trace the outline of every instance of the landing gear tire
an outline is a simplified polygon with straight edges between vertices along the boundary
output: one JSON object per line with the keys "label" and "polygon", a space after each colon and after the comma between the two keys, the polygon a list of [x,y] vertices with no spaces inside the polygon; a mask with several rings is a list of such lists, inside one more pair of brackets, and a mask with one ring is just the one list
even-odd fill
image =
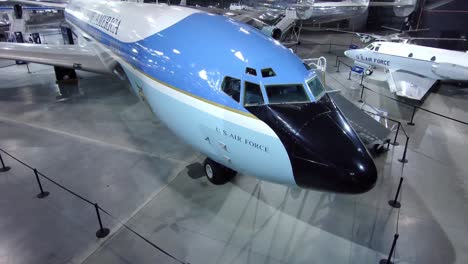
{"label": "landing gear tire", "polygon": [[217,185],[221,185],[225,184],[231,180],[237,173],[237,172],[218,163],[208,158],[204,161],[204,168],[205,174],[208,180],[213,184]]}
{"label": "landing gear tire", "polygon": [[365,70],[365,74],[369,76],[370,75],[374,72],[372,71],[374,70],[369,69]]}

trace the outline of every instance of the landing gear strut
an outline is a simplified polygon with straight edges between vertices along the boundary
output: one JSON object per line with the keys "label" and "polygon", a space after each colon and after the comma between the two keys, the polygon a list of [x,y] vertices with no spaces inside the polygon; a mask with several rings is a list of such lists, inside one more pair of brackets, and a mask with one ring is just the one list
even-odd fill
{"label": "landing gear strut", "polygon": [[208,158],[204,161],[204,168],[205,174],[208,180],[212,183],[216,185],[222,185],[230,181],[237,173],[237,172],[218,163]]}

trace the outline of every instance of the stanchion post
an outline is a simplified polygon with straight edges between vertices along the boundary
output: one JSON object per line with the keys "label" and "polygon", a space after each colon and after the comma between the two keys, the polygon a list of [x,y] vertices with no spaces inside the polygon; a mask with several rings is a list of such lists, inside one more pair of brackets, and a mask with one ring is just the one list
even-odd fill
{"label": "stanchion post", "polygon": [[28,63],[26,61],[26,66],[29,74],[31,74]]}
{"label": "stanchion post", "polygon": [[416,110],[416,106],[414,106],[413,109],[411,120],[411,121],[407,123],[408,125],[413,126],[415,125],[414,122],[413,122]]}
{"label": "stanchion post", "polygon": [[349,73],[348,80],[351,80],[352,69],[351,71],[350,69]]}
{"label": "stanchion post", "polygon": [[101,218],[98,204],[96,202],[94,205],[96,212],[99,224],[99,229],[96,233],[96,237],[99,238],[103,238],[107,236],[110,232],[111,231],[107,228],[105,228],[103,227]]}
{"label": "stanchion post", "polygon": [[388,203],[391,207],[396,208],[401,208],[401,204],[398,200],[402,185],[404,177],[400,177],[400,179],[397,191],[395,196],[393,200],[388,201]]}
{"label": "stanchion post", "polygon": [[363,96],[365,87],[362,85],[361,91],[360,98],[358,101],[359,103],[363,103],[364,101],[363,100]]}
{"label": "stanchion post", "polygon": [[391,249],[389,255],[387,259],[384,259],[380,260],[379,264],[392,264],[394,263],[390,260],[392,259],[396,244],[397,241],[399,237],[399,234],[395,234]]}
{"label": "stanchion post", "polygon": [[364,72],[361,74],[361,81],[360,85],[363,86]]}
{"label": "stanchion post", "polygon": [[406,163],[409,161],[406,158],[407,150],[409,141],[409,137],[407,137],[404,150],[402,158],[398,160],[402,163]]}
{"label": "stanchion post", "polygon": [[6,167],[2,158],[1,153],[0,154],[0,160],[2,168],[0,168],[0,172],[6,172],[10,170],[12,168],[8,166],[7,165]]}
{"label": "stanchion post", "polygon": [[390,143],[394,146],[398,146],[399,144],[397,141],[397,139],[399,134],[401,123],[398,122],[397,129],[393,143]]}
{"label": "stanchion post", "polygon": [[339,60],[338,59],[338,64],[336,72],[339,72],[340,64],[341,66],[341,61]]}
{"label": "stanchion post", "polygon": [[40,190],[40,193],[37,195],[36,196],[37,198],[42,199],[48,196],[49,196],[50,193],[46,191],[44,191],[39,177],[37,169],[34,169],[35,176]]}

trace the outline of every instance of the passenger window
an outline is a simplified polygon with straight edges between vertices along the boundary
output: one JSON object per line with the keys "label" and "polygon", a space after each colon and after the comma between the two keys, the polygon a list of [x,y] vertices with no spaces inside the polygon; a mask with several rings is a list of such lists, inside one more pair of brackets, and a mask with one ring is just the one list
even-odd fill
{"label": "passenger window", "polygon": [[261,92],[260,85],[249,82],[245,82],[245,86],[244,103],[245,106],[249,106],[260,105],[264,104],[264,100]]}
{"label": "passenger window", "polygon": [[222,85],[222,90],[228,95],[238,102],[240,101],[240,95],[241,85],[241,81],[238,79],[230,77],[228,77],[228,76],[224,78]]}

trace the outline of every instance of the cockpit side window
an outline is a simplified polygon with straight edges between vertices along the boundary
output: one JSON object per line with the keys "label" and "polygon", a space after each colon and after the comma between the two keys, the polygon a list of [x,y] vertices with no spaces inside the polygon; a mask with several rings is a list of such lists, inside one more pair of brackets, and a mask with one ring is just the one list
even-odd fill
{"label": "cockpit side window", "polygon": [[267,69],[263,69],[261,70],[262,76],[263,78],[272,77],[276,76],[276,74],[273,70],[272,68],[265,68]]}
{"label": "cockpit side window", "polygon": [[252,75],[253,76],[257,76],[257,73],[255,69],[247,67],[246,70],[246,72],[244,73]]}
{"label": "cockpit side window", "polygon": [[240,79],[238,79],[227,76],[224,79],[221,87],[224,92],[238,102],[240,102],[241,83]]}
{"label": "cockpit side window", "polygon": [[262,94],[260,86],[257,84],[245,81],[245,85],[244,100],[244,105],[247,106],[251,106],[260,105],[264,104],[264,100]]}
{"label": "cockpit side window", "polygon": [[321,83],[317,77],[315,77],[313,78],[307,82],[308,85],[312,93],[316,100],[322,96],[325,92],[323,85]]}

